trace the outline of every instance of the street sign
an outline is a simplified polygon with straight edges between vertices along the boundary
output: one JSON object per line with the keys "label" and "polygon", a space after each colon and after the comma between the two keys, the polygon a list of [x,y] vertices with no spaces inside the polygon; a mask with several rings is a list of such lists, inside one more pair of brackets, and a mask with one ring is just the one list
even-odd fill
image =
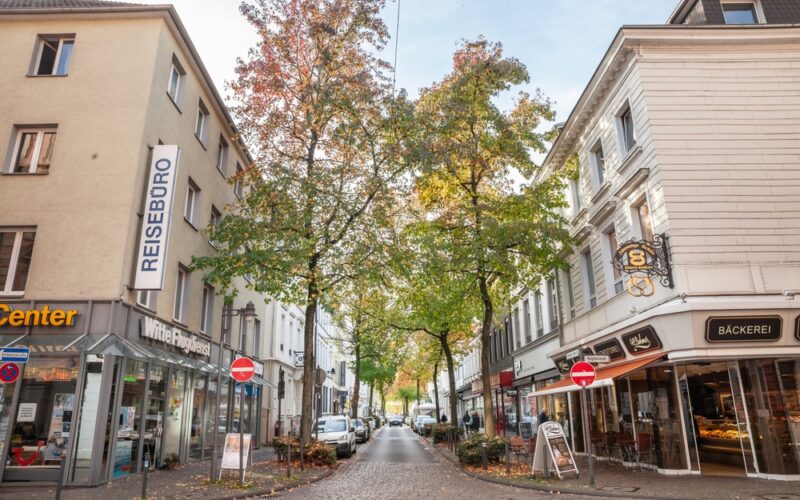
{"label": "street sign", "polygon": [[25,363],[29,360],[30,350],[28,347],[9,347],[5,348],[0,348],[0,362],[8,362]]}
{"label": "street sign", "polygon": [[305,354],[303,351],[294,351],[293,356],[293,362],[295,367],[300,367],[304,366]]}
{"label": "street sign", "polygon": [[324,369],[318,368],[317,368],[315,372],[315,384],[317,387],[321,387],[324,383],[327,377],[327,373]]}
{"label": "street sign", "polygon": [[231,365],[231,375],[237,382],[246,382],[252,378],[255,373],[255,367],[254,363],[251,359],[244,357],[236,358]]}
{"label": "street sign", "polygon": [[583,351],[579,348],[571,351],[566,354],[566,358],[568,359],[572,359],[580,357]]}
{"label": "street sign", "polygon": [[596,375],[596,370],[592,365],[584,361],[580,361],[573,365],[570,371],[570,377],[575,384],[581,387],[586,387],[590,385],[595,381]]}
{"label": "street sign", "polygon": [[20,371],[19,366],[15,363],[11,362],[7,362],[0,365],[0,382],[7,384],[15,382],[20,375]]}
{"label": "street sign", "polygon": [[607,363],[610,361],[610,357],[607,355],[588,355],[584,356],[584,361],[588,363]]}

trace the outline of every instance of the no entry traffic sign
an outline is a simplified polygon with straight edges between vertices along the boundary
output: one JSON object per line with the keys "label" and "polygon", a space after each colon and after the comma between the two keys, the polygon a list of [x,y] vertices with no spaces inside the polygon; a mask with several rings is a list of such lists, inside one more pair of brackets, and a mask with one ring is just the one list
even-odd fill
{"label": "no entry traffic sign", "polygon": [[0,382],[7,384],[15,382],[20,375],[20,371],[19,367],[16,363],[10,362],[6,362],[0,366]]}
{"label": "no entry traffic sign", "polygon": [[246,382],[252,378],[255,372],[255,367],[254,363],[251,359],[244,357],[236,358],[231,365],[231,376],[239,382]]}
{"label": "no entry traffic sign", "polygon": [[570,371],[570,375],[573,382],[580,387],[587,387],[595,381],[596,375],[596,370],[592,365],[581,360],[573,365]]}

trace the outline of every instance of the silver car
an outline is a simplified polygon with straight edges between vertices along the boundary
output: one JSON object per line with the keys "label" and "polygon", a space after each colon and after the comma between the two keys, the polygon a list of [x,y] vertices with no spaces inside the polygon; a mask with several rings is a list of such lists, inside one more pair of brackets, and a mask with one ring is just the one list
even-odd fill
{"label": "silver car", "polygon": [[355,429],[349,416],[335,415],[332,416],[323,416],[319,418],[317,426],[318,440],[335,447],[337,455],[349,458],[352,454],[356,452],[356,438]]}

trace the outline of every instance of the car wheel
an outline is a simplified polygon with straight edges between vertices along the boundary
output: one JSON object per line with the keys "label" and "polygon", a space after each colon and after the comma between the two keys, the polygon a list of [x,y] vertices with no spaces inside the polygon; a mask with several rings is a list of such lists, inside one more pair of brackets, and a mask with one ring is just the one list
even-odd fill
{"label": "car wheel", "polygon": [[344,454],[344,458],[349,458],[352,456],[353,452],[352,445],[350,445],[349,444],[348,449],[346,454]]}

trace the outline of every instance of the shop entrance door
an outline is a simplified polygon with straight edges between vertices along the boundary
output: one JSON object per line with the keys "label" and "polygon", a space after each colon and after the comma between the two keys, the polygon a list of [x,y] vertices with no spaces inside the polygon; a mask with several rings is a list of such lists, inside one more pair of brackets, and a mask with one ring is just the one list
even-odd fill
{"label": "shop entrance door", "polygon": [[745,445],[743,438],[746,434],[746,419],[736,363],[719,362],[691,364],[685,365],[685,372],[690,408],[689,414],[694,426],[701,473],[711,475],[746,476],[748,465],[752,466],[752,453],[750,447]]}

